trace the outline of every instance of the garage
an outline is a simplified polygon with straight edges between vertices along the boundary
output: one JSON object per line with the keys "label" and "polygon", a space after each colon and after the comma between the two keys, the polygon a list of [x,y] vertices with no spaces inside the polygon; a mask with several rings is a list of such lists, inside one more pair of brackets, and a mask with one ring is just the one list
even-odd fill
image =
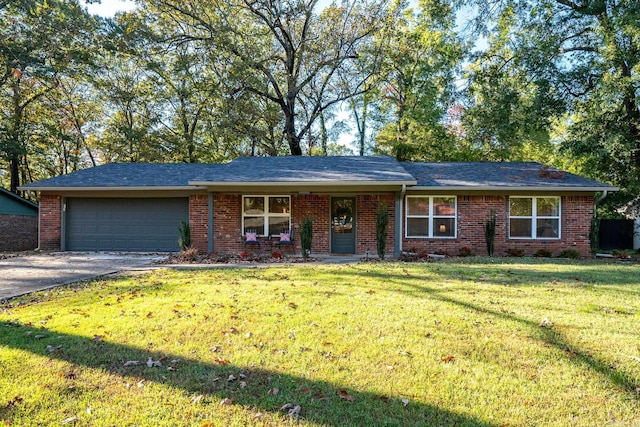
{"label": "garage", "polygon": [[129,251],[133,252],[178,251],[179,225],[181,220],[189,220],[189,198],[68,198],[66,202],[65,217],[65,250],[72,251]]}

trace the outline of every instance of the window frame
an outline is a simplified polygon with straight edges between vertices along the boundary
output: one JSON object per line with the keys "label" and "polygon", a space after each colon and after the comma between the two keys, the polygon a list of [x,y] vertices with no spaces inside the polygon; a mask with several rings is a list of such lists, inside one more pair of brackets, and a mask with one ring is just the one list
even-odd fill
{"label": "window frame", "polygon": [[[404,233],[406,238],[425,239],[457,239],[457,206],[457,196],[453,195],[405,195],[405,222]],[[434,198],[453,198],[454,207],[454,215],[436,215],[434,209]],[[409,214],[409,198],[429,198],[429,214]],[[409,235],[409,218],[419,218],[428,220],[428,235]],[[453,235],[449,236],[442,236],[434,235],[435,219],[453,219]]]}
{"label": "window frame", "polygon": [[[241,228],[243,231],[243,236],[246,231],[245,222],[245,218],[250,217],[263,217],[263,224],[264,234],[257,233],[259,237],[268,237],[279,236],[279,234],[274,234],[269,231],[269,218],[288,218],[288,229],[291,230],[291,196],[289,195],[267,194],[269,195],[242,195],[241,201],[242,205],[241,213],[242,221]],[[289,203],[288,213],[269,213],[269,202],[270,198],[287,198]],[[247,214],[245,211],[245,198],[262,198],[263,202],[264,210],[262,214]]]}
{"label": "window frame", "polygon": [[[562,236],[562,196],[509,196],[508,205],[509,239],[516,240],[561,240]],[[511,216],[511,199],[531,199],[532,203],[532,210],[530,216]],[[538,227],[537,226],[538,220],[549,220],[549,219],[558,221],[558,230],[557,237],[541,237],[537,236]],[[527,219],[531,220],[531,236],[512,236],[511,233],[512,229],[511,224],[511,219]],[[543,215],[538,215],[537,212],[538,199],[556,199],[558,202],[558,212],[557,216]]]}

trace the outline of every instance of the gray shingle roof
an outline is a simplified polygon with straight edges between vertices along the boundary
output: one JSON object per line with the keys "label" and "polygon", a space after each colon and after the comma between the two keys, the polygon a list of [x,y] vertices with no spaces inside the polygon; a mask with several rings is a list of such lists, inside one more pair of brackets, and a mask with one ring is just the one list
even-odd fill
{"label": "gray shingle roof", "polygon": [[416,178],[418,187],[460,187],[472,189],[476,187],[503,187],[507,188],[518,187],[551,187],[572,189],[587,188],[599,188],[611,190],[615,187],[573,174],[550,168],[545,173],[544,165],[534,162],[447,162],[439,163],[403,162],[402,166]]}
{"label": "gray shingle roof", "polygon": [[58,187],[62,189],[72,188],[137,187],[189,187],[188,182],[195,176],[206,173],[214,177],[216,172],[225,166],[218,164],[188,164],[184,163],[178,164],[154,163],[111,163],[44,180],[22,186],[26,190],[45,187],[50,188]]}
{"label": "gray shingle roof", "polygon": [[206,173],[193,177],[192,182],[286,183],[298,183],[311,182],[320,183],[353,182],[365,183],[370,182],[388,182],[412,184],[416,181],[394,158],[385,156],[283,156],[281,157],[243,157],[228,163],[220,174],[216,171],[203,171]]}
{"label": "gray shingle roof", "polygon": [[111,163],[21,186],[24,190],[87,189],[112,189],[117,188],[160,189],[191,188],[195,185],[221,186],[237,184],[248,185],[266,183],[277,184],[281,183],[300,184],[311,183],[334,185],[349,183],[406,185],[415,188],[423,187],[479,190],[483,189],[540,188],[576,190],[586,191],[615,190],[614,187],[572,174],[551,169],[545,175],[542,164],[532,162],[494,163],[487,162],[451,163],[400,163],[391,157],[383,156],[358,157],[354,156],[327,157],[286,156],[282,157],[247,157],[237,159],[227,164],[190,164],[136,163]]}

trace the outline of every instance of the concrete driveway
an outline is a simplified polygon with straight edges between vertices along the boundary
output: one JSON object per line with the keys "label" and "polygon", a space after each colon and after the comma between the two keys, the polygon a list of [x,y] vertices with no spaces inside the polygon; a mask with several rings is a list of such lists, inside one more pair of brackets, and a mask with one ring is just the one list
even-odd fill
{"label": "concrete driveway", "polygon": [[120,271],[150,266],[153,262],[166,258],[160,254],[88,253],[52,253],[50,254],[41,254],[10,258],[0,260],[0,301],[32,292],[46,289],[99,276],[115,273]]}

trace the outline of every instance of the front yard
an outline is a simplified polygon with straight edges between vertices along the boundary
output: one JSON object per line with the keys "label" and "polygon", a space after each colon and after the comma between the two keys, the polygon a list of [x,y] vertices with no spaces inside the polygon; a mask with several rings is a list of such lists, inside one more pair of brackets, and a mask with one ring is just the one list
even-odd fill
{"label": "front yard", "polygon": [[185,271],[161,270],[143,275],[95,281],[10,301],[0,306],[0,422],[8,425],[227,426],[262,425],[357,426],[639,426],[640,420],[640,271],[638,265],[554,260],[477,258],[425,264],[379,263],[335,266],[315,265]]}

